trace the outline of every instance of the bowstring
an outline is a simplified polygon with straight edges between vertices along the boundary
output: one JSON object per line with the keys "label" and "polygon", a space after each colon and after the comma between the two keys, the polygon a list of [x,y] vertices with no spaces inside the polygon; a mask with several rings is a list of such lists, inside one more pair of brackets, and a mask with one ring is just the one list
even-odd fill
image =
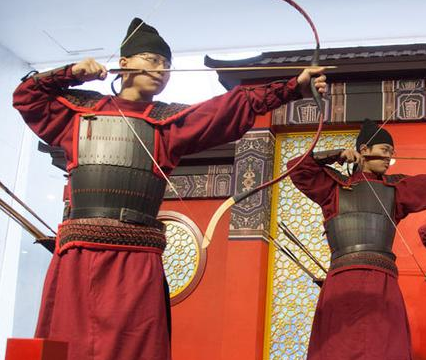
{"label": "bowstring", "polygon": [[[387,210],[379,196],[364,173],[361,171],[362,175],[379,203],[383,209],[386,215],[394,227],[396,231],[400,237],[404,245],[416,264],[420,271],[422,275],[426,278],[426,273],[423,269],[407,242],[405,238],[395,222]],[[414,87],[408,94],[404,100],[400,104],[379,127],[375,133],[370,137],[366,144],[367,146],[374,138],[395,115],[415,91],[417,89]]]}

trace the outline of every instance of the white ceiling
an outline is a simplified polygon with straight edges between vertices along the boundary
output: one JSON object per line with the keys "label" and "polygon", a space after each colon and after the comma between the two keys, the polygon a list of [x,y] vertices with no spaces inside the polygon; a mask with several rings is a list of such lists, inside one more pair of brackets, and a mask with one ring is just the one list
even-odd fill
{"label": "white ceiling", "polygon": [[[87,56],[91,56],[101,60],[108,58],[117,51],[132,18],[138,16],[157,28],[176,53],[205,53],[236,52],[244,50],[282,50],[308,48],[313,47],[313,37],[310,29],[301,16],[292,8],[281,0],[124,0],[75,0],[71,1],[49,0],[0,0],[0,43],[25,61],[36,67],[44,67],[51,64],[73,62]],[[426,11],[426,0],[298,0],[299,4],[310,14],[318,29],[322,45],[328,47],[426,42],[426,28],[424,18]],[[87,49],[100,49],[92,51]]]}

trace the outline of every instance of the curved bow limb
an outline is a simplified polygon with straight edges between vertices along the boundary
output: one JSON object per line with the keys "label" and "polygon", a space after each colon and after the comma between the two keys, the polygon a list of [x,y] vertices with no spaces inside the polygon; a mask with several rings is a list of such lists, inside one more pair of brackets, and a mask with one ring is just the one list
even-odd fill
{"label": "curved bow limb", "polygon": [[[322,131],[324,119],[322,103],[321,102],[321,97],[314,85],[314,79],[311,79],[311,90],[315,101],[320,110],[319,124],[314,139],[308,149],[300,159],[290,168],[276,178],[269,181],[249,191],[246,191],[228,198],[215,212],[209,223],[204,236],[202,244],[202,248],[207,248],[211,242],[213,237],[214,231],[219,221],[226,211],[233,205],[258,192],[272,185],[281,181],[295,170],[310,154],[315,147],[320,137]],[[319,52],[320,46],[318,33],[312,21],[305,11],[296,3],[291,0],[282,0],[296,9],[306,20],[309,24],[314,34],[316,46],[312,59],[311,66],[319,66]]]}
{"label": "curved bow limb", "polygon": [[314,139],[309,148],[301,158],[290,168],[276,178],[261,185],[249,191],[243,192],[228,198],[225,202],[221,204],[212,217],[209,223],[204,236],[202,244],[203,249],[208,247],[211,242],[217,224],[224,214],[229,208],[235,204],[260,191],[281,181],[285,178],[297,168],[310,154],[315,147],[319,139],[323,126],[323,115],[321,114],[319,121],[319,125]]}

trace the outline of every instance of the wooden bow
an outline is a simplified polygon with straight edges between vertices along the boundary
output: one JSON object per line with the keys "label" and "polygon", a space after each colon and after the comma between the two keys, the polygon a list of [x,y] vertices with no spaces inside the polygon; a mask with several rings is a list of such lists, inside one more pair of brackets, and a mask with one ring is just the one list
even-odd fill
{"label": "wooden bow", "polygon": [[[267,182],[260,185],[254,189],[237,194],[229,198],[221,204],[214,214],[209,223],[202,243],[202,248],[207,248],[212,239],[217,224],[226,211],[233,205],[260,191],[281,181],[296,169],[314,149],[320,137],[323,126],[324,117],[323,112],[323,107],[321,101],[321,97],[314,85],[314,80],[311,78],[311,89],[315,102],[320,110],[321,114],[320,115],[319,124],[314,139],[305,154],[291,167],[277,177]],[[308,15],[298,4],[291,0],[282,0],[284,1],[296,9],[306,20],[309,24],[314,34],[316,46],[312,59],[311,66],[319,66],[319,54],[320,44],[317,31],[311,19]]]}

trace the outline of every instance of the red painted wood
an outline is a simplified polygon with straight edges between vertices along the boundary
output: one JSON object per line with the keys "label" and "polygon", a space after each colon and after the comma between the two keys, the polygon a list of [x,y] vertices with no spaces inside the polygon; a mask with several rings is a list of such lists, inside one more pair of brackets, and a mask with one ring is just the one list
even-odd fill
{"label": "red painted wood", "polygon": [[[180,360],[222,360],[243,359],[247,360],[262,359],[264,328],[268,253],[265,241],[228,241],[230,214],[229,211],[218,225],[212,242],[208,249],[206,272],[198,286],[191,295],[182,302],[172,307],[172,345],[173,359]],[[196,221],[201,230],[205,231],[207,224],[214,212],[223,200],[191,200],[186,202],[191,209],[192,214],[188,214],[186,210],[179,201],[167,201],[163,203],[162,210],[173,210],[182,212],[191,217],[196,217]]]}
{"label": "red painted wood", "polygon": [[33,339],[11,338],[7,340],[6,356],[4,360],[67,360],[67,356],[68,346],[66,342],[55,341],[44,339]]}
{"label": "red painted wood", "polygon": [[[422,275],[416,264],[414,259],[410,252],[412,252],[422,268],[426,272],[426,248],[422,243],[417,230],[426,222],[426,211],[422,212],[410,215],[399,224],[399,228],[404,239],[411,250],[407,249],[400,236],[396,235],[394,246],[394,251],[397,256],[397,264],[400,272],[399,281],[406,305],[410,324],[414,356],[414,360],[426,360],[426,310],[425,306],[426,292],[426,280]],[[386,129],[391,132],[394,139],[395,148],[398,156],[403,157],[425,157],[426,149],[426,124],[413,124],[398,124],[386,125]],[[426,174],[426,161],[418,160],[397,160],[395,164],[391,168],[391,173],[402,173],[410,175],[421,174]]]}

